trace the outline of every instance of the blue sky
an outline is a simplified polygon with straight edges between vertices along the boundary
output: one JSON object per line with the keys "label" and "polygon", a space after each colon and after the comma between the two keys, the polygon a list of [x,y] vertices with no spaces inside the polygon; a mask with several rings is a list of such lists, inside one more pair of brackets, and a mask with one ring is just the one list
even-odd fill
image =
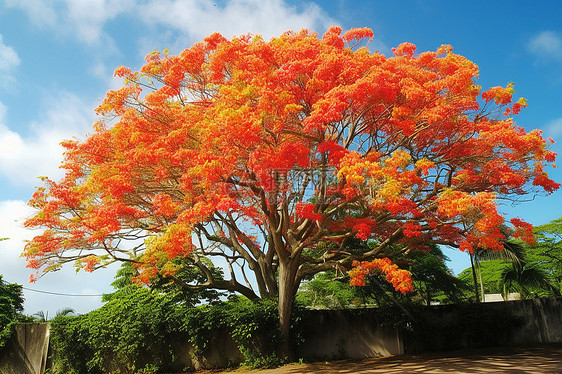
{"label": "blue sky", "polygon": [[[35,234],[21,227],[21,223],[31,210],[25,206],[41,175],[57,178],[61,155],[60,141],[73,137],[84,139],[96,117],[93,111],[109,89],[117,88],[121,82],[111,76],[118,65],[125,65],[137,70],[142,65],[144,56],[155,48],[177,53],[209,34],[217,31],[228,37],[252,32],[269,38],[288,30],[298,30],[304,27],[322,33],[332,24],[345,28],[370,26],[375,32],[375,40],[370,46],[388,55],[391,48],[405,41],[416,44],[419,51],[434,50],[443,44],[451,44],[456,52],[476,62],[480,68],[479,85],[485,88],[514,82],[517,95],[527,98],[529,105],[517,118],[517,123],[529,130],[538,128],[559,142],[551,149],[562,154],[562,21],[562,2],[554,1],[472,1],[405,1],[173,0],[0,0],[0,237],[11,238],[0,243],[0,272],[6,281],[19,283],[30,289],[76,295],[95,295],[110,291],[115,268],[90,274],[76,273],[72,267],[47,275],[34,284],[26,283],[30,273],[19,255],[25,241]],[[100,297],[91,296],[60,296],[25,290],[25,312],[29,314],[42,310],[52,315],[56,310],[69,306],[83,313],[101,305]],[[538,197],[528,203],[502,206],[501,210],[509,217],[517,216],[537,225],[562,216],[562,193],[558,192],[548,197]],[[453,261],[448,265],[457,273],[469,265],[467,254],[446,251]],[[555,180],[562,182],[562,171],[548,170]]]}

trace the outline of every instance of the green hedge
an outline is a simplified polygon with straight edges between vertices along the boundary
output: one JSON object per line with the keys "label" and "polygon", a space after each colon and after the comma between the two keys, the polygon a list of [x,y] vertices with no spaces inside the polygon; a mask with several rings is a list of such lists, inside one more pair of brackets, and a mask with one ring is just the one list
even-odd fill
{"label": "green hedge", "polygon": [[220,331],[231,337],[243,356],[244,364],[251,367],[266,367],[281,364],[276,354],[280,336],[276,303],[272,299],[255,302],[232,296],[229,301],[196,307],[178,305],[173,295],[153,293],[148,290],[132,286],[118,299],[112,300],[99,309],[79,317],[58,317],[53,320],[51,328],[52,370],[56,373],[152,373],[164,371],[178,370],[178,347],[190,343],[197,358],[203,357],[220,337],[215,332]]}

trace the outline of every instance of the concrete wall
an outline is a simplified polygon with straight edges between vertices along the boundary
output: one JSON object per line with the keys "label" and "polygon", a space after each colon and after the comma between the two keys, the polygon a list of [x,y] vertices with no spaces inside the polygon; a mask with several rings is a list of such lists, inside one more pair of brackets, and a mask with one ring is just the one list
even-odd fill
{"label": "concrete wall", "polygon": [[46,323],[38,323],[34,324],[24,324],[15,326],[14,334],[3,351],[0,357],[0,374],[41,374],[45,371],[49,344],[49,325]]}
{"label": "concrete wall", "polygon": [[[297,340],[301,342],[296,351],[296,357],[308,360],[319,360],[373,357],[412,353],[492,346],[562,343],[562,298],[554,298],[474,304],[424,306],[411,311],[414,320],[402,326],[396,322],[397,328],[381,327],[394,317],[374,309],[328,310],[310,310],[301,312],[301,326],[294,332]],[[48,349],[49,329],[47,324],[17,325],[15,336],[0,356],[0,374],[39,374],[44,371]],[[232,338],[223,331],[217,331],[209,345],[210,349],[202,356],[196,357],[194,350],[186,340],[174,343],[177,360],[172,370],[180,371],[185,367],[196,369],[228,367],[242,362],[243,358]],[[402,317],[394,320],[401,321]]]}
{"label": "concrete wall", "polygon": [[517,300],[521,300],[520,294],[518,293],[509,293],[505,299],[504,298],[502,294],[496,293],[498,294],[486,294],[485,293],[483,302],[499,302]]}
{"label": "concrete wall", "polygon": [[412,330],[403,332],[404,345],[406,353],[413,353],[493,346],[518,345],[528,345],[562,343],[562,298],[551,298],[472,304],[444,305],[427,307],[418,311]]}
{"label": "concrete wall", "polygon": [[516,315],[521,317],[522,322],[519,328],[514,331],[512,344],[518,345],[523,344],[541,344],[562,343],[562,298],[554,299],[536,299],[520,301],[506,302]]}
{"label": "concrete wall", "polygon": [[[397,329],[386,327],[381,327],[377,316],[379,312],[375,309],[356,309],[354,310],[310,310],[301,312],[302,316],[301,327],[297,327],[296,338],[300,343],[296,350],[296,357],[309,361],[317,361],[339,359],[355,359],[395,355],[404,353],[402,338]],[[193,347],[185,342],[178,342],[174,345],[177,361],[168,369],[173,370],[179,370],[183,367],[195,370],[219,368],[236,366],[243,362],[244,358],[238,349],[234,340],[224,331],[216,331],[208,345],[210,349],[205,351],[202,355],[196,356]],[[267,351],[271,349],[266,339],[260,336],[255,336],[255,345]]]}
{"label": "concrete wall", "polygon": [[170,369],[180,371],[184,368],[191,370],[198,370],[216,368],[223,368],[236,366],[244,361],[244,357],[240,352],[234,340],[224,331],[217,331],[209,343],[210,349],[206,350],[203,354],[197,354],[195,349],[191,344],[184,341],[176,341],[173,345],[176,356],[176,360],[170,367]]}
{"label": "concrete wall", "polygon": [[304,317],[306,322],[304,340],[303,344],[298,348],[297,357],[310,361],[337,359],[357,359],[369,357],[377,357],[402,354],[404,350],[401,337],[397,329],[389,327],[382,327],[377,317],[377,310],[313,310],[307,312],[308,316]]}

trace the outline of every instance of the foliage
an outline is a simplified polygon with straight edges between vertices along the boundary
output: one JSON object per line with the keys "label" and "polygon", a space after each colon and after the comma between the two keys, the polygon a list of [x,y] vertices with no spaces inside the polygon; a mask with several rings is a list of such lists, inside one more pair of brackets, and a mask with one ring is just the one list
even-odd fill
{"label": "foliage", "polygon": [[[149,282],[156,274],[173,279],[183,265],[173,261],[179,257],[200,270],[206,279],[181,286],[193,289],[217,289],[241,294],[249,298],[278,298],[279,314],[283,337],[288,338],[293,298],[302,279],[330,269],[350,271],[352,284],[362,284],[368,272],[382,272],[398,291],[405,292],[413,287],[408,273],[393,264],[393,246],[405,253],[436,242],[469,251],[475,248],[502,249],[504,217],[497,212],[497,201],[529,193],[552,192],[560,186],[549,178],[545,168],[556,160],[539,131],[527,132],[512,119],[526,104],[524,99],[515,100],[513,84],[482,90],[477,84],[478,66],[445,45],[432,52],[415,53],[415,45],[406,42],[394,49],[392,58],[360,46],[374,37],[370,28],[345,31],[333,26],[321,37],[308,31],[288,32],[269,41],[250,34],[228,40],[215,33],[176,56],[156,52],[149,54],[139,73],[120,66],[114,74],[125,79],[124,87],[110,91],[96,111],[103,117],[85,141],[65,141],[64,178],[57,182],[45,178],[45,186],[37,189],[29,204],[38,211],[25,225],[46,229],[27,244],[24,253],[30,267],[51,272],[69,261],[89,272],[115,261],[132,261],[139,272],[138,280]],[[202,257],[221,258],[231,279],[217,279]],[[531,226],[519,219],[513,219],[514,236],[532,241]],[[355,252],[355,239],[372,242],[366,251]]]}
{"label": "foliage", "polygon": [[12,331],[12,325],[22,318],[21,313],[23,310],[23,306],[24,300],[22,292],[22,286],[17,284],[13,284],[5,282],[2,275],[0,275],[0,348],[4,346],[11,335]]}
{"label": "foliage", "polygon": [[533,229],[537,242],[533,245],[529,245],[525,246],[525,252],[528,263],[541,269],[549,275],[560,292],[562,292],[562,217],[552,221],[547,224],[538,226]]}
{"label": "foliage", "polygon": [[[409,257],[411,263],[408,269],[412,274],[412,278],[414,282],[414,294],[418,295],[425,304],[430,305],[433,300],[442,304],[447,303],[463,301],[465,292],[469,289],[469,285],[465,282],[452,275],[451,271],[445,264],[449,260],[438,246],[431,246],[430,252],[418,251],[412,252]],[[412,299],[416,296],[411,295]]]}
{"label": "foliage", "polygon": [[84,315],[73,317],[58,316],[51,322],[51,337],[53,353],[53,361],[57,372],[72,373],[134,373],[148,364],[160,367],[165,363],[174,361],[168,336],[173,336],[171,328],[179,325],[172,295],[153,293],[143,288],[130,285],[133,289],[122,293],[120,298],[111,300],[101,308]]}
{"label": "foliage", "polygon": [[[482,261],[495,260],[501,260],[518,264],[522,263],[524,260],[523,248],[520,243],[512,240],[506,240],[502,242],[503,248],[498,251],[493,251],[488,248],[476,248],[470,253],[470,257],[472,274],[472,281],[474,292],[474,297],[476,301],[483,301],[486,293],[482,276],[482,270],[481,265]],[[507,239],[510,237],[510,231],[506,226],[501,229]]]}
{"label": "foliage", "polygon": [[160,293],[133,285],[127,285],[101,308],[84,315],[71,317],[57,316],[52,320],[51,335],[53,353],[52,357],[56,372],[73,373],[128,373],[169,371],[176,363],[179,354],[186,353],[177,351],[176,342],[189,342],[194,348],[194,355],[201,359],[211,347],[216,347],[218,338],[228,336],[235,342],[244,358],[243,364],[253,368],[275,366],[282,362],[277,353],[281,334],[277,326],[278,316],[276,303],[272,300],[254,301],[232,296],[229,301],[195,307],[177,303],[178,295],[171,292]]}
{"label": "foliage", "polygon": [[[509,263],[504,260],[495,259],[495,260],[480,261],[480,270],[485,293],[501,293],[501,290],[499,286],[502,272],[509,266]],[[467,268],[458,275],[458,279],[470,285],[471,289],[474,289],[474,283],[471,268]]]}
{"label": "foliage", "polygon": [[[372,274],[366,280],[364,287],[349,287],[349,277],[341,275],[337,276],[334,272],[319,273],[311,280],[305,281],[297,294],[297,301],[302,305],[313,308],[346,308],[352,306],[384,306],[389,302],[389,298],[398,297],[393,292],[392,288],[384,287],[385,276]],[[430,252],[422,251],[413,251],[408,254],[397,259],[401,266],[409,271],[414,284],[414,290],[405,298],[399,301],[403,303],[422,303],[430,305],[433,300],[442,303],[458,302],[464,300],[465,294],[469,286],[464,282],[453,276],[446,265],[447,258],[438,246],[430,245]]]}
{"label": "foliage", "polygon": [[511,263],[509,266],[503,269],[499,283],[499,287],[502,295],[506,296],[510,293],[514,292],[518,292],[523,299],[538,297],[545,297],[560,296],[560,292],[557,286],[553,285],[550,280],[549,274],[544,270],[535,265],[531,265],[524,263]]}
{"label": "foliage", "polygon": [[[181,279],[181,282],[170,281],[170,279],[157,275],[152,278],[150,288],[159,292],[165,292],[174,295],[176,302],[189,305],[194,306],[202,302],[209,303],[218,301],[220,296],[225,296],[224,294],[212,289],[195,290],[191,288],[183,288],[182,284],[202,281],[204,275],[195,267],[187,265],[180,266],[178,272],[175,274],[174,279]],[[112,293],[103,295],[102,301],[109,301],[116,298],[118,299],[135,288],[128,287],[134,284],[134,278],[138,275],[138,271],[128,262],[124,262],[117,272],[116,278],[112,284],[116,291]],[[222,273],[220,268],[215,268],[211,262],[203,258],[215,278],[222,279]],[[172,261],[179,264],[187,261],[182,258],[177,258]]]}
{"label": "foliage", "polygon": [[[519,292],[523,298],[540,297],[549,297],[559,295],[562,291],[562,217],[547,224],[538,226],[532,230],[537,241],[531,244],[519,242],[508,242],[505,251],[497,253],[486,251],[478,252],[479,265],[485,293],[500,293],[505,294],[511,291]],[[474,284],[470,274],[470,269],[466,269],[459,275],[460,279],[470,284]]]}
{"label": "foliage", "polygon": [[[46,312],[42,310],[40,310],[32,315],[35,321],[42,322],[47,322],[49,321],[49,317],[48,312]],[[58,316],[67,316],[71,315],[75,313],[75,312],[74,308],[66,307],[59,310],[55,312],[55,318]]]}
{"label": "foliage", "polygon": [[258,368],[279,366],[283,362],[285,358],[279,356],[278,350],[280,346],[281,338],[280,330],[278,328],[278,312],[276,303],[272,300],[267,300],[256,302],[241,298],[235,298],[235,302],[224,304],[225,308],[224,312],[223,321],[227,321],[228,330],[231,331],[232,337],[237,343],[239,348],[245,359],[243,364],[251,368]]}
{"label": "foliage", "polygon": [[331,271],[316,274],[313,279],[303,282],[296,296],[296,300],[298,304],[312,308],[345,308],[354,305],[356,306],[365,304],[365,299],[362,294],[366,287],[349,287],[349,278],[343,277],[337,278],[335,272]]}

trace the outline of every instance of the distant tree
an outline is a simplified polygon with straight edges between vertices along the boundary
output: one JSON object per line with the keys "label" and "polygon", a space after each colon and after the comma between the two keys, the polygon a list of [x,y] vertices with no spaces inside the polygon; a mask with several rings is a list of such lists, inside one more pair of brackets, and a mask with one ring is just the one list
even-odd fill
{"label": "distant tree", "polygon": [[4,345],[6,341],[11,334],[11,324],[17,321],[23,311],[23,306],[24,300],[21,285],[4,282],[2,274],[0,276],[0,348]]}
{"label": "distant tree", "polygon": [[31,316],[35,317],[39,322],[47,322],[49,319],[49,315],[48,311],[45,311],[42,310],[38,311]]}
{"label": "distant tree", "polygon": [[464,295],[469,286],[464,282],[453,276],[450,269],[446,266],[446,261],[449,261],[448,257],[444,255],[441,249],[437,245],[432,245],[429,252],[421,251],[415,251],[407,258],[412,262],[408,268],[411,273],[414,284],[414,293],[419,295],[426,305],[430,305],[432,301],[449,302],[457,302],[464,299]]}
{"label": "distant tree", "polygon": [[[48,311],[45,311],[41,310],[33,314],[33,317],[35,317],[37,321],[42,322],[47,322],[50,320],[49,316]],[[61,309],[56,311],[54,318],[62,316],[68,316],[72,315],[76,312],[73,308],[69,307],[65,307]]]}
{"label": "distant tree", "polygon": [[[149,289],[158,292],[166,292],[175,295],[178,303],[194,306],[200,303],[211,303],[219,300],[221,296],[226,296],[229,294],[217,290],[204,288],[199,289],[191,287],[184,287],[184,285],[196,285],[200,282],[206,281],[206,276],[196,267],[184,263],[189,261],[181,257],[173,260],[177,264],[179,269],[171,279],[158,275],[152,278]],[[114,299],[118,299],[136,290],[141,285],[133,280],[140,274],[129,262],[124,262],[116,274],[115,279],[112,285],[116,292],[103,295],[102,300],[106,302]],[[212,262],[202,257],[201,261],[203,261],[212,273],[214,278],[218,279],[222,279],[222,269],[216,268]]]}
{"label": "distant tree", "polygon": [[313,279],[304,281],[296,295],[296,299],[301,305],[313,308],[347,308],[351,306],[365,305],[366,301],[364,289],[350,286],[348,277],[337,274],[333,271],[327,271],[327,272],[316,274]]}
{"label": "distant tree", "polygon": [[473,269],[470,267],[460,272],[457,277],[461,281],[466,283],[470,287],[470,291],[465,291],[465,295],[472,300],[481,300],[482,296],[482,289],[484,294],[495,293],[501,293],[499,286],[502,271],[511,263],[500,259],[489,259],[491,260],[480,261],[479,266],[476,287],[474,282]]}
{"label": "distant tree", "polygon": [[482,301],[485,293],[500,293],[505,296],[511,292],[519,292],[522,298],[555,296],[560,294],[560,280],[561,272],[558,266],[557,256],[561,250],[556,239],[556,224],[537,226],[537,243],[531,245],[520,242],[509,241],[505,243],[504,250],[496,252],[485,250],[475,251],[472,257],[478,259],[473,267],[465,270],[458,275],[460,279],[474,286],[473,279],[479,279],[474,288]]}
{"label": "distant tree", "polygon": [[526,245],[525,248],[526,257],[529,263],[545,271],[551,278],[558,290],[562,292],[562,217],[543,225],[537,226],[533,229],[534,235],[537,240],[534,245]]}
{"label": "distant tree", "polygon": [[[438,246],[430,245],[430,251],[413,251],[406,255],[394,259],[410,272],[414,285],[414,289],[402,302],[422,302],[429,306],[433,300],[445,303],[458,302],[465,299],[465,295],[469,287],[467,283],[453,276],[446,264],[449,260]],[[337,274],[333,271],[316,275],[312,280],[305,281],[297,294],[297,299],[300,303],[313,308],[342,308],[369,304],[374,305],[379,305],[387,303],[389,297],[394,297],[392,289],[384,286],[385,280],[383,276],[374,274],[366,278],[365,287],[358,288],[349,286],[348,278],[341,273]]]}

